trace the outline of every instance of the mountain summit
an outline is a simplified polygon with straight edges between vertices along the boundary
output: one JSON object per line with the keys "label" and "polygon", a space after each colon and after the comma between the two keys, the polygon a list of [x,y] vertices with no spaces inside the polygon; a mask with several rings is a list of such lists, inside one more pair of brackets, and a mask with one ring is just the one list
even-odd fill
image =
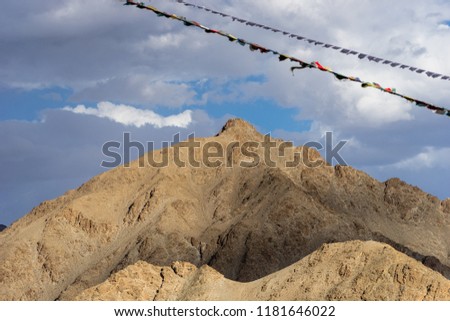
{"label": "mountain summit", "polygon": [[220,132],[215,136],[227,136],[236,138],[255,139],[260,139],[262,136],[256,129],[255,127],[246,121],[241,119],[230,119],[225,123]]}
{"label": "mountain summit", "polygon": [[[346,299],[350,293],[370,293],[369,299],[392,299],[392,293],[414,293],[397,297],[397,299],[450,299],[450,238],[450,200],[443,201],[397,179],[380,182],[362,172],[346,166],[328,166],[316,150],[283,142],[258,133],[254,127],[242,120],[234,119],[227,122],[219,134],[210,138],[194,138],[167,148],[150,152],[137,160],[94,177],[76,190],[69,191],[57,199],[44,202],[0,234],[0,300],[67,300],[96,298],[89,289],[108,287],[116,279],[125,280],[123,288],[112,288],[115,299],[122,299],[133,283],[125,277],[137,269],[143,282],[157,282],[159,270],[177,274],[174,262],[186,268],[181,273],[200,275],[195,271],[206,271],[205,278],[221,278],[229,285],[252,289],[254,296],[231,299]],[[294,295],[276,296],[282,290],[273,282],[302,282],[308,279],[320,280],[327,268],[331,279],[321,289],[315,288],[315,296],[308,296],[307,287]],[[177,284],[193,284],[192,289],[187,288],[184,296],[169,295],[151,299],[227,299],[214,293],[203,296],[194,291],[206,290],[196,283],[175,278]],[[269,281],[272,293],[258,294]],[[239,282],[260,282],[260,289]],[[148,297],[137,294],[130,299],[144,299]],[[361,268],[354,271],[353,262]],[[366,277],[357,282],[362,272]],[[385,259],[383,253],[389,253],[389,260]],[[406,285],[409,292],[400,292]],[[312,267],[324,260],[317,269]]]}

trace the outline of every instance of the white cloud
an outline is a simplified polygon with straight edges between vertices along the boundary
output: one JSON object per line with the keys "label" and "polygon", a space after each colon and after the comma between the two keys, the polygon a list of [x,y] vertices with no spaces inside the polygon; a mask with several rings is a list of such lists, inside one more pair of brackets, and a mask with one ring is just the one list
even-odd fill
{"label": "white cloud", "polygon": [[168,127],[177,127],[186,128],[192,121],[192,111],[187,110],[179,114],[165,117],[158,114],[150,110],[144,110],[125,105],[118,105],[108,102],[100,102],[97,106],[97,108],[91,108],[80,105],[74,108],[68,107],[63,108],[63,110],[72,112],[76,114],[91,115],[101,118],[106,118],[121,124],[129,126],[141,127],[147,125],[152,125],[157,128]]}
{"label": "white cloud", "polygon": [[425,147],[424,151],[414,156],[400,161],[394,164],[386,166],[382,166],[382,168],[406,169],[409,170],[417,170],[426,168],[431,169],[431,168],[440,169],[448,167],[447,160],[450,159],[450,148],[443,148]]}
{"label": "white cloud", "polygon": [[359,124],[363,123],[367,126],[374,126],[379,127],[391,123],[412,120],[413,116],[411,115],[412,105],[409,103],[398,98],[398,97],[387,95],[381,91],[370,88],[362,91],[360,88],[352,86],[354,88],[347,88],[347,90],[341,90],[339,95],[344,103],[347,117],[349,120]]}

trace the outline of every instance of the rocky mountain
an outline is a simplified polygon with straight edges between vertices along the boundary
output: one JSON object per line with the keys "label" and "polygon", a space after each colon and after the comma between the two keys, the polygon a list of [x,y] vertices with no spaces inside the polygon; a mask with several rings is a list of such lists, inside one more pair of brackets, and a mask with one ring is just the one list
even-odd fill
{"label": "rocky mountain", "polygon": [[159,267],[140,261],[114,274],[105,282],[84,291],[75,298],[79,300],[172,300],[191,300],[196,301],[213,300],[222,301],[231,300],[235,301],[246,300],[254,301],[263,300],[303,301],[308,300],[390,300],[448,300],[450,293],[450,281],[438,273],[430,270],[415,260],[395,250],[388,245],[371,241],[349,241],[349,242],[324,245],[295,264],[265,277],[249,283],[242,283],[229,280],[212,268],[206,265],[199,268],[190,263],[174,262],[171,266]]}
{"label": "rocky mountain", "polygon": [[[200,145],[190,153],[186,142],[150,153],[126,166],[119,167],[95,177],[76,190],[70,191],[55,200],[44,202],[0,234],[0,300],[69,300],[92,296],[87,288],[108,286],[111,278],[124,276],[142,267],[140,274],[157,283],[159,267],[171,267],[173,262],[179,262],[197,274],[203,271],[212,277],[222,278],[226,284],[258,284],[283,279],[287,274],[299,280],[324,277],[315,270],[304,268],[312,257],[322,256],[325,248],[335,253],[366,251],[371,266],[361,267],[360,256],[354,263],[361,268],[352,271],[353,265],[349,264],[349,279],[358,280],[357,273],[367,276],[359,286],[371,293],[367,298],[376,298],[384,280],[394,287],[390,272],[398,274],[393,266],[409,266],[415,271],[412,289],[421,295],[399,295],[398,299],[415,298],[450,299],[450,294],[444,291],[430,297],[421,296],[424,287],[440,283],[445,290],[450,273],[450,200],[442,201],[397,179],[380,182],[360,171],[344,166],[327,166],[316,150],[292,146],[280,140],[271,139],[273,150],[284,150],[270,155],[273,164],[262,162],[268,150],[253,142],[264,142],[264,137],[245,121],[229,120],[218,135],[189,142]],[[344,288],[334,291],[332,279],[312,298],[335,299],[350,297]],[[376,243],[352,243],[353,240],[381,242],[388,245],[392,258],[384,267],[380,249],[387,246]],[[382,271],[387,279],[371,278],[368,271]],[[154,164],[168,158],[168,166],[159,167]],[[296,166],[286,166],[286,161],[301,160]],[[176,298],[193,298],[199,294],[191,293]],[[285,272],[297,265],[302,268],[296,272]],[[220,151],[224,151],[222,164],[218,163]],[[336,270],[330,269],[330,277],[336,275]],[[114,292],[119,299],[125,294]],[[204,159],[198,164],[191,161]],[[271,297],[260,294],[261,299]],[[307,297],[303,292],[298,298]],[[378,298],[384,298],[380,291]]]}
{"label": "rocky mountain", "polygon": [[6,226],[2,224],[0,224],[0,232],[4,230],[4,228],[5,230],[7,226]]}

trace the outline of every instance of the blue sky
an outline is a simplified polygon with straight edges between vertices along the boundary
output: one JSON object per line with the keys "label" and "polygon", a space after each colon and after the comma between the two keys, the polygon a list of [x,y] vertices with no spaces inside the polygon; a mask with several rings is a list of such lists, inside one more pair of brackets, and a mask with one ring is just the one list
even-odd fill
{"label": "blue sky", "polygon": [[[261,131],[300,144],[314,140],[321,141],[326,131],[333,131],[336,140],[348,140],[341,154],[350,165],[367,172],[380,180],[398,177],[442,199],[450,197],[450,144],[448,138],[450,119],[416,107],[406,101],[371,89],[362,89],[356,84],[338,81],[329,75],[312,70],[299,71],[293,76],[289,69],[293,64],[278,61],[275,56],[256,53],[218,37],[135,8],[122,6],[118,0],[39,2],[24,0],[4,3],[0,15],[0,124],[0,223],[10,224],[44,200],[57,197],[104,170],[99,165],[102,159],[101,145],[110,140],[120,140],[124,132],[130,132],[136,140],[169,141],[176,132],[206,136],[214,135],[229,117],[238,116],[250,122]],[[388,1],[348,0],[344,1],[246,0],[191,1],[196,4],[322,41],[449,75],[450,71],[450,3],[442,0],[418,1]],[[153,0],[149,4],[270,48],[293,55],[306,61],[319,61],[337,71],[380,83],[386,87],[395,87],[404,94],[449,108],[450,82],[434,79],[347,56],[262,29],[254,28],[169,1]]]}

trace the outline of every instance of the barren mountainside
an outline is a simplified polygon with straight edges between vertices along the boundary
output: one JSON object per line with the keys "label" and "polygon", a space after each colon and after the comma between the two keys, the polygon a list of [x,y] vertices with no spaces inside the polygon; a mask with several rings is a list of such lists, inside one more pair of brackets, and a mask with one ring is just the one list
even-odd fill
{"label": "barren mountainside", "polygon": [[[303,164],[293,167],[282,166],[286,160],[294,160],[294,152],[302,156],[309,155],[309,161],[323,161],[316,150],[291,146],[284,149],[284,155],[271,155],[276,167],[259,162],[253,167],[237,166],[244,160],[248,166],[258,156],[264,160],[264,151],[261,146],[253,147],[245,155],[230,143],[262,142],[265,138],[246,122],[236,119],[228,122],[216,137],[197,139],[201,147],[214,142],[226,150],[225,163],[220,166],[179,167],[173,160],[176,146],[152,152],[131,163],[129,167],[122,166],[95,177],[76,190],[70,191],[55,200],[44,202],[0,234],[0,300],[72,300],[76,298],[106,298],[95,295],[95,287],[106,289],[115,277],[134,287],[145,286],[150,293],[134,293],[136,299],[151,298],[152,289],[158,284],[161,267],[171,273],[173,262],[179,262],[188,277],[173,276],[173,286],[183,287],[184,294],[174,293],[168,288],[160,299],[206,299],[223,298],[206,287],[217,278],[227,287],[247,289],[222,299],[385,299],[450,299],[448,288],[450,273],[450,200],[443,201],[397,179],[380,182],[351,167],[335,166],[308,167]],[[332,257],[340,257],[343,252],[355,257],[342,272],[348,279],[338,279],[340,267],[332,263]],[[199,147],[192,156],[185,148],[180,148],[180,160],[188,162],[189,158],[203,159],[205,150]],[[158,168],[149,164],[149,159],[157,161],[167,156],[170,160],[167,167]],[[307,280],[322,280],[326,270],[330,279],[318,288]],[[114,287],[105,291],[123,299],[130,299]],[[407,273],[403,288],[392,280]],[[322,263],[307,267],[312,257],[321,257]],[[262,293],[262,285],[270,284],[270,291]],[[389,254],[389,260],[383,261],[383,250]],[[381,293],[387,293],[391,286],[393,292],[384,298]],[[304,292],[309,283],[311,287],[311,295]],[[396,271],[400,266],[408,266],[404,272]],[[367,253],[367,263],[358,253]],[[280,140],[273,140],[277,147],[284,143]],[[430,287],[428,298],[422,289]],[[138,276],[135,280],[127,280],[134,273]],[[250,290],[248,298],[239,294]],[[185,289],[191,287],[199,292],[190,292]],[[348,242],[356,240],[378,242]]]}
{"label": "barren mountainside", "polygon": [[0,224],[0,232],[4,230],[7,226],[6,226],[2,224]]}

